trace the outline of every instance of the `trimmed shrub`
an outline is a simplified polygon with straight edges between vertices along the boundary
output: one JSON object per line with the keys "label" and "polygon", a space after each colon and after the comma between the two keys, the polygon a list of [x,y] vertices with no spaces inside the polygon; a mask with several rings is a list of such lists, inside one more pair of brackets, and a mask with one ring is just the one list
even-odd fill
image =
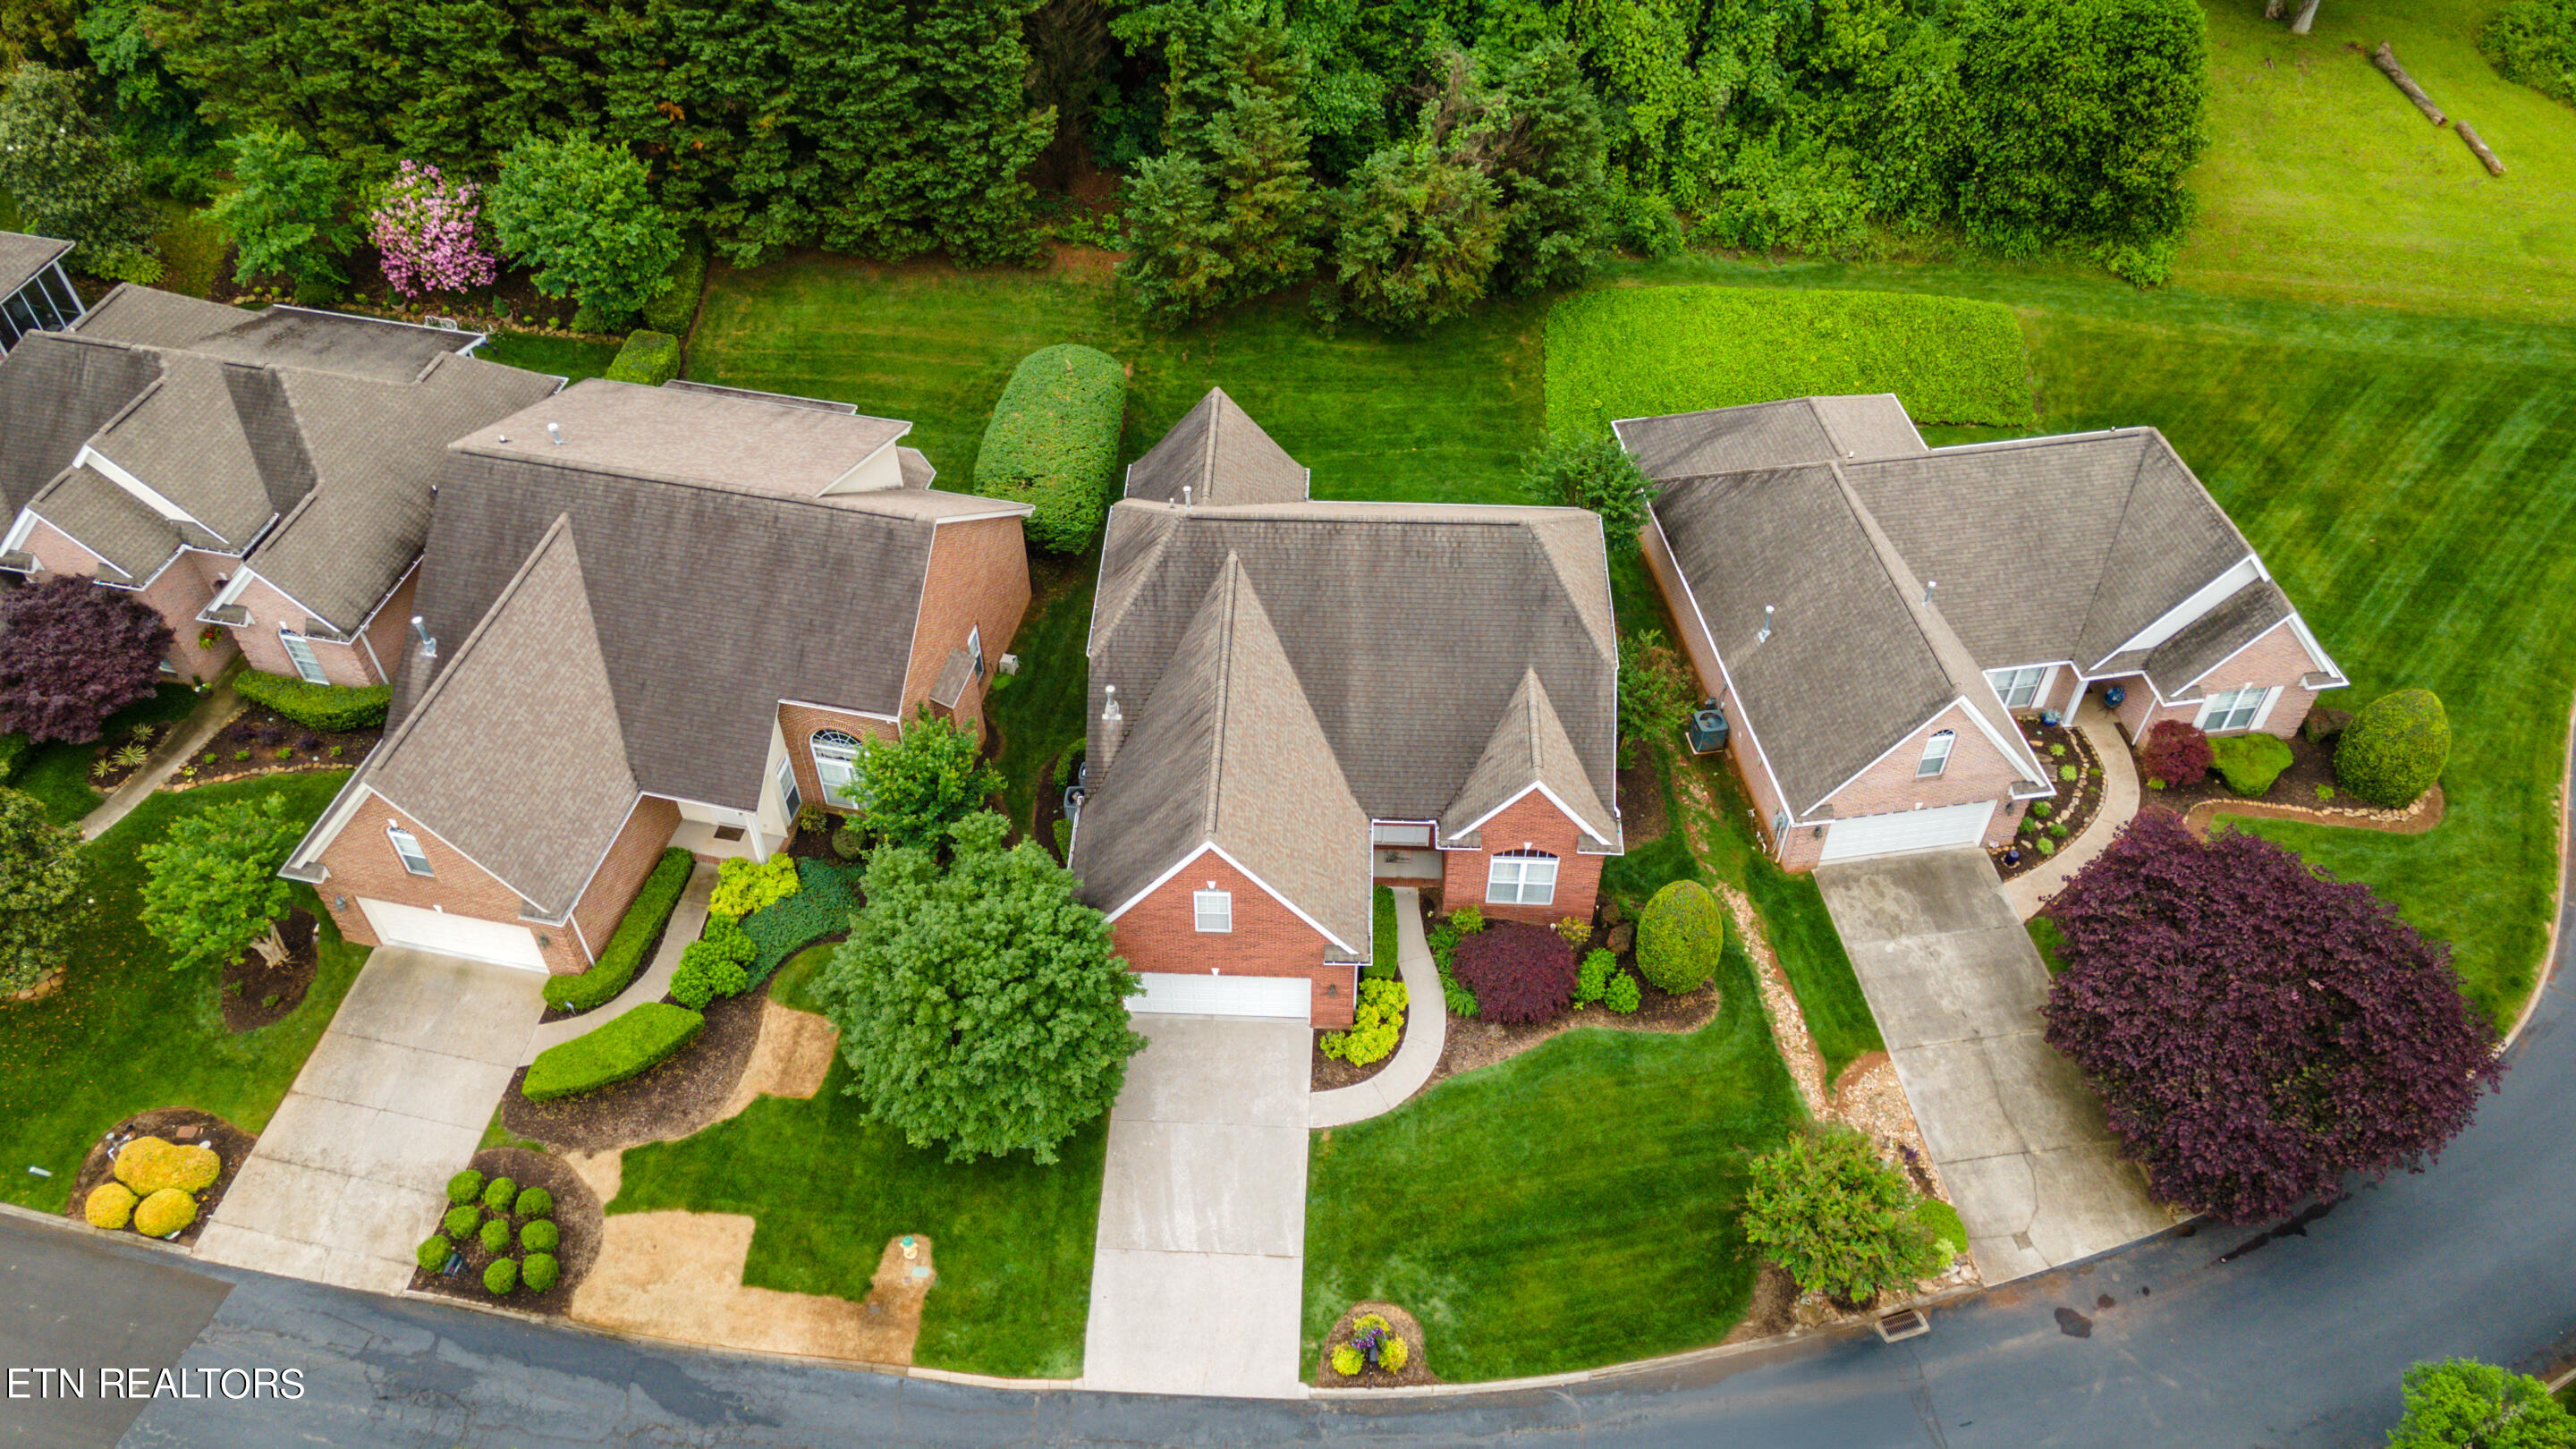
{"label": "trimmed shrub", "polygon": [[542,989],[548,1005],[562,1011],[581,1012],[606,1004],[626,988],[657,944],[668,920],[684,892],[695,862],[685,849],[667,849],[591,968],[579,974],[550,976]]}
{"label": "trimmed shrub", "polygon": [[560,1229],[556,1223],[548,1219],[540,1219],[526,1223],[520,1230],[519,1239],[522,1247],[531,1252],[552,1253],[560,1243]]}
{"label": "trimmed shrub", "polygon": [[1901,1172],[1880,1159],[1868,1138],[1847,1128],[1834,1127],[1801,1133],[1752,1161],[1743,1214],[1744,1235],[1804,1286],[1847,1304],[1865,1303],[1884,1290],[1905,1288],[1943,1266],[1932,1237],[1915,1215],[1916,1196]]}
{"label": "trimmed shrub", "polygon": [[1097,537],[1107,504],[1126,407],[1126,375],[1119,361],[1104,352],[1074,344],[1061,344],[1034,351],[1017,366],[998,400],[975,461],[974,492],[1036,506],[1025,526],[1029,543],[1058,553],[1079,554]]}
{"label": "trimmed shrub", "polygon": [[1331,1364],[1337,1374],[1344,1377],[1352,1377],[1359,1374],[1365,1366],[1364,1356],[1358,1348],[1347,1343],[1334,1349],[1331,1355]]}
{"label": "trimmed shrub", "polygon": [[1485,928],[1485,922],[1479,907],[1470,904],[1464,905],[1449,913],[1449,922],[1458,934],[1463,937],[1480,932]]}
{"label": "trimmed shrub", "polygon": [[1638,922],[1635,955],[1636,966],[1647,981],[1668,992],[1681,994],[1712,981],[1727,932],[1727,913],[1714,895],[1696,881],[1678,879],[1663,886],[1647,905]]}
{"label": "trimmed shrub", "polygon": [[2358,711],[2337,746],[2333,762],[2338,782],[2353,795],[2382,808],[2401,808],[2410,805],[2437,782],[2446,763],[2451,743],[2446,711],[2431,690],[2406,689],[2382,697]]}
{"label": "trimmed shrub", "polygon": [[1337,1058],[1359,1067],[1384,1059],[1396,1049],[1401,1033],[1409,994],[1401,981],[1369,980],[1361,982],[1353,1026],[1349,1030],[1324,1033],[1318,1048],[1327,1056]]}
{"label": "trimmed shrub", "polygon": [[657,332],[685,336],[695,318],[703,292],[708,263],[708,243],[704,236],[692,230],[683,237],[683,250],[667,274],[667,286],[643,306],[641,316],[646,326]]}
{"label": "trimmed shrub", "polygon": [[484,1271],[483,1282],[487,1291],[495,1296],[507,1296],[518,1286],[519,1266],[513,1259],[500,1258],[489,1264]]}
{"label": "trimmed shrub", "polygon": [[1914,1220],[1934,1239],[1935,1249],[1953,1258],[1967,1250],[1968,1240],[1962,1219],[1952,1205],[1937,1198],[1925,1197],[1918,1202],[1913,1211]]}
{"label": "trimmed shrub", "polygon": [[512,1233],[507,1221],[497,1217],[488,1219],[481,1224],[479,1230],[479,1242],[486,1255],[498,1256],[507,1252],[512,1240]]}
{"label": "trimmed shrub", "polygon": [[797,867],[801,890],[742,919],[741,927],[755,945],[756,954],[747,965],[748,982],[744,989],[761,984],[783,961],[822,937],[848,932],[860,904],[858,886],[864,869],[812,858],[798,858]]}
{"label": "trimmed shrub", "polygon": [[2251,798],[2266,793],[2281,773],[2294,762],[2289,744],[2267,733],[2256,732],[2211,739],[2214,767],[2232,791]]}
{"label": "trimmed shrub", "polygon": [[118,1151],[113,1167],[113,1176],[143,1198],[165,1188],[194,1193],[211,1186],[220,1174],[220,1159],[212,1149],[201,1145],[179,1145],[151,1135],[133,1140]]}
{"label": "trimmed shrub", "polygon": [[1624,972],[1618,972],[1611,977],[1604,994],[1604,1004],[1615,1014],[1623,1015],[1632,1014],[1642,1005],[1642,989],[1634,977]]}
{"label": "trimmed shrub", "polygon": [[660,331],[638,330],[630,333],[603,376],[609,380],[656,387],[677,376],[682,361],[679,338]]}
{"label": "trimmed shrub", "polygon": [[498,1214],[507,1213],[514,1202],[517,1194],[517,1184],[506,1176],[491,1179],[487,1184],[481,1198],[482,1206],[491,1212]]}
{"label": "trimmed shrub", "polygon": [[443,1234],[433,1234],[422,1242],[416,1250],[416,1264],[422,1271],[435,1273],[441,1270],[455,1250],[452,1241]]}
{"label": "trimmed shrub", "polygon": [[125,1228],[130,1222],[135,1206],[140,1200],[134,1192],[122,1183],[111,1180],[95,1187],[84,1202],[84,1219],[93,1227],[112,1231]]}
{"label": "trimmed shrub", "polygon": [[670,999],[687,1008],[701,1008],[714,998],[737,995],[749,986],[747,968],[758,950],[751,937],[732,918],[711,914],[705,936],[685,946],[669,987]]}
{"label": "trimmed shrub", "polygon": [[517,1197],[513,1211],[515,1216],[524,1219],[543,1219],[551,1216],[554,1204],[550,1191],[540,1186],[532,1186],[521,1189]]}
{"label": "trimmed shrub", "polygon": [[719,867],[719,880],[708,901],[711,915],[738,919],[797,894],[802,885],[794,858],[777,854],[761,864],[738,858],[724,860]]}
{"label": "trimmed shrub", "polygon": [[1380,1345],[1378,1353],[1378,1366],[1389,1373],[1400,1372],[1409,1362],[1409,1350],[1403,1339],[1390,1331]]}
{"label": "trimmed shrub", "polygon": [[442,1218],[442,1229],[449,1236],[460,1239],[472,1236],[484,1218],[479,1204],[468,1202],[451,1207]]}
{"label": "trimmed shrub", "polygon": [[479,1170],[469,1168],[451,1177],[446,1189],[448,1200],[454,1204],[469,1204],[479,1201],[487,1177]]}
{"label": "trimmed shrub", "polygon": [[166,1237],[183,1229],[195,1221],[198,1210],[196,1200],[190,1193],[174,1187],[166,1187],[146,1195],[133,1210],[132,1224],[135,1231],[147,1237]]}
{"label": "trimmed shrub", "polygon": [[1585,954],[1579,966],[1573,1001],[1577,1007],[1603,1001],[1611,981],[1617,973],[1616,955],[1605,949],[1595,949]]}
{"label": "trimmed shrub", "polygon": [[2181,720],[2168,720],[2153,725],[2139,751],[2141,771],[2152,781],[2167,787],[2195,785],[2205,778],[2216,758],[2209,737],[2196,726]]}
{"label": "trimmed shrub", "polygon": [[522,1281],[531,1292],[541,1293],[554,1286],[560,1275],[558,1259],[550,1253],[538,1252],[527,1256],[522,1269]]}
{"label": "trimmed shrub", "polygon": [[374,727],[386,722],[391,694],[390,685],[362,686],[319,685],[288,677],[245,670],[234,678],[233,688],[242,699],[307,728],[338,732]]}
{"label": "trimmed shrub", "polygon": [[703,1017],[695,1011],[659,1002],[640,1005],[591,1032],[542,1051],[529,1068],[520,1090],[530,1100],[545,1100],[597,1089],[642,1073],[687,1045],[703,1026]]}
{"label": "trimmed shrub", "polygon": [[1456,949],[1453,968],[1460,981],[1474,992],[1481,1016],[1503,1023],[1534,1023],[1548,1020],[1568,1010],[1578,973],[1573,954],[1562,938],[1546,928],[1504,922],[1462,938]]}

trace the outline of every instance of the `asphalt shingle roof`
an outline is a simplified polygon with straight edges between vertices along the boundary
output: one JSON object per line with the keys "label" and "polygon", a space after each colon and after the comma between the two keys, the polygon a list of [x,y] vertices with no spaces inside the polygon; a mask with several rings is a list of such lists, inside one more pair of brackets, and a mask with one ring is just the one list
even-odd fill
{"label": "asphalt shingle roof", "polygon": [[1474,842],[1476,830],[1486,818],[1536,785],[1548,788],[1587,831],[1596,848],[1603,849],[1619,834],[1611,813],[1592,786],[1579,751],[1575,749],[1534,668],[1527,672],[1498,718],[1491,739],[1440,824],[1442,839],[1463,844]]}
{"label": "asphalt shingle roof", "polygon": [[31,334],[0,360],[0,496],[13,516],[49,482],[73,463],[83,443],[143,393],[161,374],[159,354],[120,347],[95,345],[65,335]]}
{"label": "asphalt shingle roof", "polygon": [[1214,388],[1126,472],[1125,493],[1128,497],[1179,504],[1186,486],[1193,505],[1202,506],[1296,502],[1308,497],[1308,471],[1286,452],[1220,388]]}
{"label": "asphalt shingle roof", "polygon": [[2293,610],[2287,597],[2272,580],[2259,579],[2243,587],[2147,654],[2143,668],[2158,689],[2169,698],[2180,697],[2223,661],[2289,617]]}
{"label": "asphalt shingle roof", "polygon": [[1648,477],[1658,480],[1853,458],[1868,458],[1923,453],[1926,447],[1894,395],[1879,394],[1844,397],[1806,398],[1613,422],[1614,432]]}
{"label": "asphalt shingle roof", "polygon": [[68,241],[16,232],[0,232],[0,298],[14,294],[72,248],[73,244]]}

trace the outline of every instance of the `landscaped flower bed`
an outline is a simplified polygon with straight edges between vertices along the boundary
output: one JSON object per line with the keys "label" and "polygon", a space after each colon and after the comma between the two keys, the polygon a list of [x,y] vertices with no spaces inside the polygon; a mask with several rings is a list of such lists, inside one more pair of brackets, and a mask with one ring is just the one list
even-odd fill
{"label": "landscaped flower bed", "polygon": [[449,1182],[448,1205],[421,1242],[412,1289],[543,1314],[563,1314],[596,1257],[603,1219],[597,1197],[567,1164],[546,1154],[510,1147],[477,1152],[470,1167]]}
{"label": "landscaped flower bed", "polygon": [[2033,718],[2020,721],[2024,738],[2031,743],[2054,787],[2052,796],[2024,804],[2013,841],[1989,851],[2001,876],[2008,880],[2038,868],[2069,843],[2081,837],[2100,810],[2106,776],[2090,741],[2072,727],[2043,725]]}
{"label": "landscaped flower bed", "polygon": [[2318,810],[2374,811],[2378,808],[2344,790],[2336,781],[2333,764],[2337,735],[2322,741],[2311,740],[2302,733],[2286,741],[2292,759],[2261,795],[2247,796],[2234,791],[2215,768],[2199,782],[2162,788],[2148,788],[2143,797],[2147,803],[2164,805],[2186,813],[2195,805],[2212,800],[2231,802],[2256,799],[2269,803]]}
{"label": "landscaped flower bed", "polygon": [[[1635,925],[1615,918],[1616,907],[1606,902],[1592,923],[1548,928],[1513,926],[1512,930],[1557,931],[1575,955],[1575,979],[1566,1010],[1536,1022],[1507,1023],[1485,1016],[1479,1003],[1466,1015],[1475,993],[1449,969],[1443,972],[1450,1013],[1443,1050],[1432,1081],[1506,1060],[1569,1030],[1587,1026],[1632,1031],[1685,1034],[1707,1024],[1720,1008],[1719,992],[1711,985],[1675,993],[1661,989],[1636,968]],[[1454,958],[1454,941],[1487,929],[1477,908],[1444,916],[1424,900],[1425,931],[1436,961],[1447,967]],[[1634,985],[1634,1009],[1617,1010],[1627,993],[1615,984],[1623,979]],[[1611,954],[1608,969],[1584,964],[1600,950]],[[1461,917],[1477,926],[1478,932],[1460,932]],[[1594,978],[1602,988],[1599,997],[1586,994]]]}
{"label": "landscaped flower bed", "polygon": [[175,784],[188,785],[287,771],[353,767],[365,758],[382,736],[382,726],[328,732],[301,725],[268,711],[254,708],[241,712],[180,767]]}
{"label": "landscaped flower bed", "polygon": [[1319,1387],[1372,1388],[1440,1383],[1429,1369],[1421,1325],[1413,1315],[1393,1303],[1369,1301],[1352,1305],[1327,1333],[1312,1382]]}
{"label": "landscaped flower bed", "polygon": [[315,977],[319,961],[317,920],[310,912],[297,907],[277,924],[288,954],[272,966],[257,950],[248,950],[226,966],[221,979],[219,999],[225,1025],[234,1035],[255,1030],[287,1016],[302,1002]]}
{"label": "landscaped flower bed", "polygon": [[520,1089],[528,1069],[517,1072],[500,1104],[501,1123],[513,1134],[565,1150],[601,1151],[687,1135],[715,1120],[741,1079],[759,1035],[765,996],[757,990],[712,1000],[703,1008],[704,1026],[675,1054],[634,1077],[572,1096],[532,1102]]}
{"label": "landscaped flower bed", "polygon": [[90,1150],[73,1184],[66,1215],[107,1231],[126,1231],[185,1244],[193,1243],[257,1140],[219,1117],[191,1108],[166,1108],[140,1114],[118,1125]]}

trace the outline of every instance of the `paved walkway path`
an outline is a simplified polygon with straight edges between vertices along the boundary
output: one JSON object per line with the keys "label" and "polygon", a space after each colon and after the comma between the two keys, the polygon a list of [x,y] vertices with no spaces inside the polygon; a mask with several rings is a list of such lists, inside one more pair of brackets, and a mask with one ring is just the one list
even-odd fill
{"label": "paved walkway path", "polygon": [[104,801],[81,819],[78,827],[83,840],[94,840],[130,813],[139,803],[160,788],[177,768],[195,755],[228,723],[241,705],[227,677],[200,699],[190,713],[152,750],[143,767],[109,794]]}
{"label": "paved walkway path", "polygon": [[606,1005],[578,1015],[538,1025],[527,1042],[521,1065],[532,1063],[538,1052],[583,1035],[643,1004],[664,999],[685,947],[701,937],[709,914],[708,904],[719,875],[717,867],[702,861],[695,864],[681,898],[670,919],[651,965]]}
{"label": "paved walkway path", "polygon": [[468,1164],[513,1073],[541,1008],[542,974],[410,949],[376,948],[222,1200],[196,1248],[201,1259],[378,1292],[398,1292],[410,1282],[416,1247],[437,1226],[448,1178]]}
{"label": "paved walkway path", "polygon": [[1389,1112],[1427,1085],[1445,1047],[1447,1014],[1436,963],[1428,949],[1415,887],[1394,888],[1397,919],[1398,965],[1407,993],[1405,1034],[1393,1058],[1373,1077],[1354,1085],[1311,1094],[1308,1099],[1308,1124],[1313,1130],[1345,1125]]}
{"label": "paved walkway path", "polygon": [[2118,829],[2137,814],[2143,797],[2133,755],[2115,719],[2097,697],[2088,693],[2083,700],[2075,723],[2100,760],[2106,780],[2101,806],[2084,831],[2041,865],[2004,884],[2005,893],[2019,919],[2031,919],[2070,877],[2102,852]]}
{"label": "paved walkway path", "polygon": [[1990,1286],[2066,1264],[2169,1228],[2173,1220],[2149,1198],[2139,1171],[2122,1159],[2098,1103],[2071,1062],[2044,1042],[2039,1011],[2048,990],[2044,966],[1982,849],[1924,852],[1819,866],[1814,876],[1859,979],[1939,1175],[1965,1224],[1978,1271]]}
{"label": "paved walkway path", "polygon": [[1129,1062],[1123,1090],[1111,1114],[1094,1262],[1082,1387],[1110,1392],[1298,1398],[1307,1394],[1300,1365],[1311,1030],[1306,1020],[1137,1014],[1132,1022],[1151,1044]]}

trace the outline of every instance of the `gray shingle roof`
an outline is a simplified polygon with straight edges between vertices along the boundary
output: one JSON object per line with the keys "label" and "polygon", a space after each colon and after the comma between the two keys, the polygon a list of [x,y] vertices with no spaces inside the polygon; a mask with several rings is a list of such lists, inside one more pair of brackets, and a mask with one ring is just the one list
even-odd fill
{"label": "gray shingle roof", "polygon": [[477,333],[416,325],[375,318],[277,305],[253,314],[235,326],[194,344],[193,350],[239,362],[318,371],[388,383],[409,383],[419,378],[429,366],[443,358],[466,351],[484,339]]}
{"label": "gray shingle roof", "polygon": [[1550,790],[1587,830],[1595,849],[1606,850],[1619,833],[1612,815],[1590,782],[1579,752],[1575,749],[1535,670],[1527,671],[1497,720],[1492,737],[1440,824],[1443,840],[1473,844],[1477,828],[1488,817],[1538,784]]}
{"label": "gray shingle roof", "polygon": [[128,284],[119,284],[89,309],[73,330],[77,335],[106,341],[169,349],[186,349],[243,324],[252,314],[232,306]]}
{"label": "gray shingle roof", "polygon": [[1187,486],[1193,505],[1210,506],[1294,502],[1308,497],[1308,471],[1276,444],[1259,425],[1220,388],[1214,388],[1126,471],[1125,496],[1177,504]]}
{"label": "gray shingle roof", "polygon": [[179,529],[108,478],[87,467],[71,468],[45,487],[29,505],[33,512],[101,557],[104,578],[114,583],[139,585],[152,576],[181,546]]}
{"label": "gray shingle roof", "polygon": [[13,517],[45,484],[71,465],[83,443],[154,383],[161,371],[159,355],[115,346],[96,345],[60,335],[34,333],[0,360],[0,495]]}
{"label": "gray shingle roof", "polygon": [[2146,655],[2144,671],[2167,698],[2179,697],[2226,659],[2292,615],[2293,609],[2285,594],[2269,579],[2257,579],[2224,600]]}
{"label": "gray shingle roof", "polygon": [[755,493],[810,497],[819,494],[910,430],[910,423],[802,406],[790,401],[688,389],[652,388],[600,379],[576,383],[541,404],[461,436],[458,447],[493,456]]}
{"label": "gray shingle roof", "polygon": [[1648,477],[1659,480],[1850,458],[1863,459],[1925,452],[1924,443],[1893,394],[1806,398],[1613,422],[1614,432]]}
{"label": "gray shingle roof", "polygon": [[0,297],[14,294],[72,248],[73,242],[16,232],[0,232]]}

